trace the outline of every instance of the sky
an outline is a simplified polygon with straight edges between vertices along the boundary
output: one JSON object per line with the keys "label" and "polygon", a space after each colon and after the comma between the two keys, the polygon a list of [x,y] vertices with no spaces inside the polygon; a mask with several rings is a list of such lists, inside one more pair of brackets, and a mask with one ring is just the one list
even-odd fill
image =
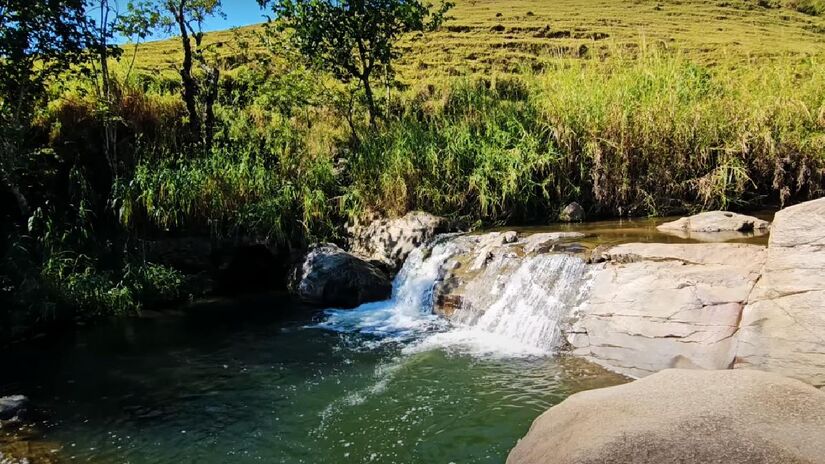
{"label": "sky", "polygon": [[[205,31],[225,30],[233,27],[261,23],[267,19],[263,15],[268,12],[261,9],[256,0],[222,0],[222,5],[226,18],[216,17],[208,18],[203,27]],[[115,0],[113,3],[124,10],[128,0]],[[148,40],[162,39],[166,37],[162,35],[156,35]],[[118,37],[116,42],[127,42],[126,38]],[[100,13],[94,12],[87,12],[93,17]]]}
{"label": "sky", "polygon": [[267,13],[260,8],[256,0],[222,0],[223,10],[226,15],[226,19],[218,17],[210,18],[204,26],[205,31],[223,30],[238,26],[242,26],[264,22],[266,20],[263,13]]}

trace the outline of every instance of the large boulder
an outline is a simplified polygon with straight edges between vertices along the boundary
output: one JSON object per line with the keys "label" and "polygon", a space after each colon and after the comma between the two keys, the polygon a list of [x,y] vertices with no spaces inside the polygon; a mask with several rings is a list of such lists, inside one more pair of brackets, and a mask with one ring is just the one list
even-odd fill
{"label": "large boulder", "polygon": [[736,368],[755,368],[773,371],[820,386],[825,385],[825,198],[790,207],[777,213],[772,227],[767,257],[762,276],[751,295],[744,311],[739,334]]}
{"label": "large boulder", "polygon": [[580,204],[576,202],[572,202],[565,207],[559,214],[559,220],[563,222],[580,222],[584,221],[585,217],[585,210]]}
{"label": "large boulder", "polygon": [[352,308],[367,302],[388,299],[391,293],[392,285],[385,273],[372,264],[345,251],[333,244],[320,244],[312,247],[290,274],[289,290],[305,302],[321,306],[343,308]]}
{"label": "large boulder", "polygon": [[589,464],[628,463],[647,464],[692,463],[808,463],[825,463],[825,393],[801,382],[768,373],[753,371],[717,371],[667,370],[626,385],[578,393],[548,410],[534,422],[529,432],[510,453],[507,464]]}
{"label": "large boulder", "polygon": [[385,218],[372,220],[366,224],[356,224],[347,229],[350,235],[349,248],[350,252],[369,261],[374,261],[393,271],[400,269],[409,254],[416,248],[434,238],[437,234],[448,231],[449,224],[447,219],[419,211],[411,212],[400,218],[390,219]]}
{"label": "large boulder", "polygon": [[757,245],[733,244],[650,244],[635,243],[616,246],[600,253],[597,259],[605,262],[593,265],[587,300],[574,314],[565,334],[574,354],[626,375],[641,377],[668,368],[726,369],[732,367],[736,346],[735,336],[743,308],[765,262],[765,248]]}
{"label": "large boulder", "polygon": [[662,224],[656,228],[662,231],[680,231],[704,233],[722,232],[726,231],[741,232],[750,232],[758,230],[767,230],[770,226],[769,222],[754,217],[726,211],[709,211]]}
{"label": "large boulder", "polygon": [[22,395],[14,395],[12,396],[0,397],[0,421],[9,420],[14,418],[21,414],[24,411],[28,404],[28,398]]}

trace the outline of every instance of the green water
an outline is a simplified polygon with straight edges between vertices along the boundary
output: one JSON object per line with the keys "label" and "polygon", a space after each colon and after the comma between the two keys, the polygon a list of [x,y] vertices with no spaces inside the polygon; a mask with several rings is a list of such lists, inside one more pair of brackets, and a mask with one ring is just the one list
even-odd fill
{"label": "green water", "polygon": [[35,440],[62,462],[197,463],[252,462],[295,463],[500,463],[538,414],[576,391],[621,383],[626,380],[578,360],[549,358],[483,358],[438,350],[403,355],[402,348],[415,341],[391,341],[360,334],[343,334],[307,327],[322,317],[276,296],[270,299],[200,305],[178,315],[122,321],[86,329],[59,338],[12,348],[2,355],[3,374],[0,378],[0,394],[22,393],[30,396],[40,419]]}

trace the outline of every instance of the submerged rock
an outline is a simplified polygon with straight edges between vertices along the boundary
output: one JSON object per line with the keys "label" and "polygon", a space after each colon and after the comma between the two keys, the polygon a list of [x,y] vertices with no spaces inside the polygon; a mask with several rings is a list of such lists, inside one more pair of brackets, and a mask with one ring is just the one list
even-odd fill
{"label": "submerged rock", "polygon": [[735,232],[751,232],[760,230],[765,231],[769,229],[770,225],[768,222],[754,217],[726,211],[710,211],[662,224],[656,228],[662,231],[676,231],[702,233],[710,233],[730,231]]}
{"label": "submerged rock", "polygon": [[626,463],[657,464],[703,462],[708,463],[825,463],[825,393],[801,382],[772,374],[754,371],[713,371],[667,370],[629,384],[575,394],[547,411],[534,422],[529,432],[512,451],[507,460],[508,464]]}
{"label": "submerged rock", "polygon": [[22,395],[14,395],[12,396],[0,397],[0,420],[4,421],[12,419],[16,417],[24,411],[28,404],[28,398]]}
{"label": "submerged rock", "polygon": [[365,225],[357,224],[349,228],[350,239],[349,244],[350,252],[369,261],[376,261],[394,272],[400,269],[409,254],[420,245],[431,240],[439,233],[447,232],[449,228],[448,221],[444,218],[419,211],[411,212],[400,218],[392,219],[377,219]]}
{"label": "submerged rock", "polygon": [[582,222],[585,218],[585,212],[582,206],[576,202],[572,202],[563,209],[559,215],[559,220],[563,222]]}
{"label": "submerged rock", "polygon": [[9,442],[8,436],[4,439],[0,439],[0,464],[53,464],[66,461],[61,458],[60,452],[61,446],[59,443],[43,441],[39,439],[25,438],[18,439],[15,435]]}
{"label": "submerged rock", "polygon": [[623,374],[638,377],[673,367],[688,368],[725,369],[731,367],[735,355],[736,343],[735,336],[743,308],[765,262],[765,247],[741,244],[644,244],[636,243],[616,246],[601,252],[599,259],[606,261],[592,266],[589,285],[590,293],[580,310],[575,313],[571,325],[565,332],[573,353]]}
{"label": "submerged rock", "polygon": [[312,247],[297,266],[292,271],[289,286],[291,292],[307,303],[328,307],[353,308],[367,302],[383,300],[390,297],[392,285],[386,274],[372,264],[345,251],[333,244],[320,244]]}
{"label": "submerged rock", "polygon": [[736,368],[755,368],[773,371],[820,386],[825,385],[825,198],[787,208],[777,213],[772,228],[766,261],[761,278],[751,294],[744,310],[738,340]]}

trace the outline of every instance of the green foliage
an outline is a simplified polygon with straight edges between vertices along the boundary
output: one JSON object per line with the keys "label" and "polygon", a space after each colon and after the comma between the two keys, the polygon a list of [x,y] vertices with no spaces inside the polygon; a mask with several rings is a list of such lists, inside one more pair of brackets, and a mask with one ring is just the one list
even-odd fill
{"label": "green foliage", "polygon": [[[394,77],[394,62],[400,55],[398,42],[404,34],[434,30],[443,22],[446,12],[454,5],[444,2],[438,10],[431,10],[431,5],[415,0],[278,0],[272,6],[277,19],[275,27],[289,31],[287,35],[300,53],[346,83],[353,79],[359,81],[365,91],[371,124],[375,124],[377,108],[372,90],[374,75],[384,79],[388,86]],[[262,6],[268,4],[269,0],[259,0]]]}
{"label": "green foliage", "polygon": [[87,320],[107,316],[135,315],[144,307],[151,307],[180,301],[185,283],[184,276],[178,271],[168,267],[142,261],[130,256],[125,257],[126,264],[120,267],[120,261],[100,247],[84,218],[74,224],[56,219],[59,214],[38,209],[31,217],[27,233],[12,233],[0,267],[0,323],[0,340],[24,336],[33,327],[70,321]]}
{"label": "green foliage", "polygon": [[[182,98],[187,108],[188,116],[189,135],[196,144],[202,144],[206,149],[210,149],[215,128],[214,103],[218,97],[219,69],[211,63],[207,55],[214,55],[213,47],[203,44],[203,24],[206,19],[214,16],[225,17],[220,0],[141,0],[129,2],[120,30],[142,39],[152,30],[159,30],[168,35],[178,35],[184,59],[176,66],[181,76]],[[196,63],[202,72],[197,73],[194,67]]]}
{"label": "green foliage", "polygon": [[281,128],[284,132],[258,151],[252,151],[253,147],[214,148],[209,155],[201,158],[185,158],[157,163],[139,165],[124,197],[122,219],[128,224],[137,213],[145,215],[160,228],[183,230],[210,230],[218,236],[241,232],[248,233],[277,242],[302,242],[331,233],[334,209],[329,197],[334,185],[333,167],[329,159],[314,159],[302,153],[300,139],[288,140],[293,137],[288,128]]}
{"label": "green foliage", "polygon": [[[432,45],[432,54],[397,54],[415,48],[403,32],[427,29],[441,22],[444,12],[418,2],[278,2],[280,24],[259,36],[266,45],[245,54],[247,35],[207,44],[197,25],[210,10],[185,16],[182,26],[167,2],[140,3],[156,13],[119,19],[123,32],[144,37],[148,28],[175,24],[192,35],[191,58],[191,80],[113,61],[105,93],[98,81],[63,72],[32,102],[27,137],[6,175],[31,207],[30,215],[4,211],[0,232],[8,238],[0,265],[0,332],[20,334],[33,324],[126,314],[182,298],[191,276],[138,258],[137,241],[172,236],[253,237],[292,248],[323,240],[341,240],[344,221],[374,212],[397,216],[415,208],[452,217],[468,225],[547,223],[572,199],[599,216],[656,215],[712,208],[744,209],[817,197],[825,193],[825,69],[819,56],[795,55],[752,62],[667,49],[661,42],[607,42],[603,36],[563,37],[565,31],[530,25],[551,13],[541,1],[525,0],[532,14],[498,18],[483,6],[460,4],[465,22],[432,34],[445,44],[468,31],[481,37],[498,36],[483,54],[460,61],[485,62],[468,75],[437,59],[443,47]],[[396,64],[419,60],[438,78],[390,82]],[[369,76],[386,80],[386,96],[372,103],[359,101],[351,86],[369,84]],[[818,21],[783,8],[781,13],[744,0],[716,8],[748,14],[787,15]],[[575,57],[557,53],[538,64],[524,59],[552,39],[575,51]],[[195,143],[187,136],[192,113],[211,121],[210,143]],[[164,48],[177,69],[184,70],[186,40]],[[583,16],[596,14],[579,0],[559,0],[551,9],[582,11]],[[384,123],[367,128],[365,114],[377,112],[381,103]],[[186,95],[188,84],[196,84],[195,113]],[[191,7],[218,7],[219,1],[184,3]],[[304,53],[325,65],[305,66]],[[641,16],[663,14],[651,8],[638,11]],[[665,2],[665,10],[683,5]]]}
{"label": "green foliage", "polygon": [[81,62],[84,57],[84,48],[89,44],[83,0],[62,0],[46,2],[34,2],[15,0],[9,0],[0,5],[0,184],[15,196],[21,215],[29,214],[30,207],[20,184],[18,169],[20,161],[28,152],[27,139],[37,103],[42,103],[48,79]]}
{"label": "green foliage", "polygon": [[605,215],[667,214],[698,209],[753,207],[768,198],[781,202],[800,197],[811,198],[822,194],[825,175],[825,115],[822,65],[812,62],[800,65],[781,63],[765,68],[757,75],[745,70],[712,70],[679,57],[654,53],[642,59],[572,61],[540,76],[463,82],[442,89],[436,95],[413,95],[397,105],[404,110],[386,132],[366,142],[351,161],[352,184],[347,190],[347,200],[363,208],[399,214],[414,208],[462,217],[472,223],[546,221],[565,203],[574,199]]}
{"label": "green foliage", "polygon": [[821,0],[793,0],[790,2],[790,6],[802,13],[813,16],[820,16],[825,14],[825,1]]}

